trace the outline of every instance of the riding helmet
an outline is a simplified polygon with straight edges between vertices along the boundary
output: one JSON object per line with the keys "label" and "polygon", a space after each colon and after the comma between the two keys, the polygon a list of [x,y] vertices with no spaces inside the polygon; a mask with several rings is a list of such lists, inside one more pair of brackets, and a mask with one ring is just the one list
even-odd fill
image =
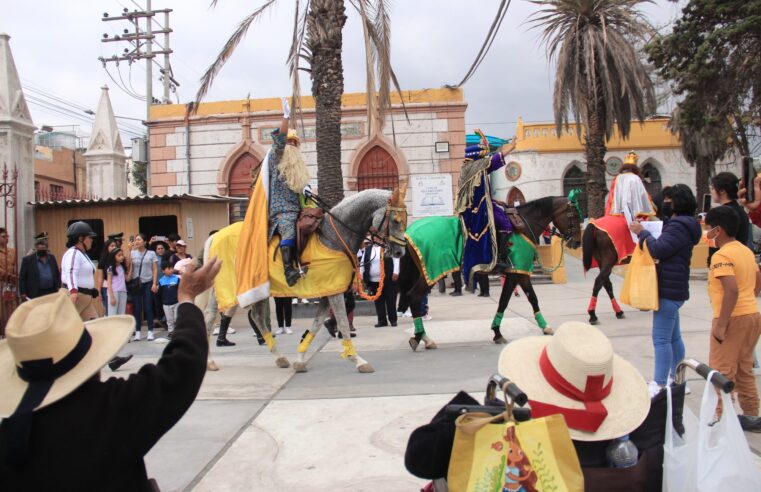
{"label": "riding helmet", "polygon": [[81,221],[77,221],[69,225],[68,229],[66,234],[68,238],[85,236],[94,237],[98,235],[92,230],[90,225],[85,222]]}

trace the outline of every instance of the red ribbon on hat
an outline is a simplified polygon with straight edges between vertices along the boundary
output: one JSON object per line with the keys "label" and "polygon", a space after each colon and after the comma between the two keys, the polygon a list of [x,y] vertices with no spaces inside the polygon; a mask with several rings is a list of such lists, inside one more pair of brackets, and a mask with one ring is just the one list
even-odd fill
{"label": "red ribbon on hat", "polygon": [[557,392],[571,399],[584,403],[585,409],[577,409],[562,407],[530,399],[532,417],[541,417],[556,414],[562,414],[565,418],[568,427],[585,432],[595,432],[609,414],[601,401],[611,393],[613,378],[603,387],[605,375],[599,375],[587,376],[586,384],[582,392],[560,374],[550,361],[545,347],[542,352],[539,362],[540,368],[545,379]]}

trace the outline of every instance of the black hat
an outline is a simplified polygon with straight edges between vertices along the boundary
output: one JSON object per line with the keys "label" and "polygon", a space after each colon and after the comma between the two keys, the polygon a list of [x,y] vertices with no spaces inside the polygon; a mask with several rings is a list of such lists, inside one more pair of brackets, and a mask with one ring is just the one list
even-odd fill
{"label": "black hat", "polygon": [[[409,438],[405,454],[405,466],[409,472],[418,477],[431,480],[447,476],[449,462],[454,440],[455,430],[455,421],[458,415],[448,415],[445,410],[446,405],[439,410],[430,423],[417,428],[412,433]],[[448,404],[478,405],[477,401],[461,390]]]}
{"label": "black hat", "polygon": [[124,233],[123,232],[119,232],[117,233],[113,233],[108,235],[108,239],[112,240],[113,241],[118,240],[123,241],[123,237]]}

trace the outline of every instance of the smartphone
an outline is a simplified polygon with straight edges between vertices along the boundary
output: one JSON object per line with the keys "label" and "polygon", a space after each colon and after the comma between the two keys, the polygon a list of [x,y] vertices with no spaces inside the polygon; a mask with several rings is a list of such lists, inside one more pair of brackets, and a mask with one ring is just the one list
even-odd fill
{"label": "smartphone", "polygon": [[746,200],[749,202],[753,202],[755,199],[755,194],[754,183],[753,181],[756,176],[756,172],[753,163],[753,159],[748,157],[743,157],[742,161],[743,161],[742,177],[746,190]]}
{"label": "smartphone", "polygon": [[703,213],[707,213],[710,211],[712,203],[712,198],[711,194],[704,194],[703,197],[702,207],[702,211]]}
{"label": "smartphone", "polygon": [[130,235],[129,238],[129,242],[134,242],[134,237],[135,237],[134,235]]}

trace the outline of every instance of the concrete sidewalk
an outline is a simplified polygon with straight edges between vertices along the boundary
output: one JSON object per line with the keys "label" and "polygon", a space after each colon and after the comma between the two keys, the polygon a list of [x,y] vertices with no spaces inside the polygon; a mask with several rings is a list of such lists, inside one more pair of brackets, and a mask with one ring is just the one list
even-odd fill
{"label": "concrete sidewalk", "polygon": [[[162,490],[235,491],[261,490],[372,491],[418,490],[425,482],[410,475],[404,468],[403,454],[411,430],[425,423],[460,389],[482,398],[489,375],[495,371],[501,347],[492,343],[490,326],[500,291],[493,286],[491,299],[466,294],[455,298],[434,291],[430,298],[431,321],[425,323],[427,332],[439,344],[439,350],[411,352],[406,340],[413,332],[410,318],[400,318],[398,328],[373,328],[375,317],[365,316],[354,319],[358,332],[355,347],[376,369],[375,374],[359,374],[350,363],[340,358],[341,344],[321,330],[311,348],[308,374],[294,374],[293,369],[278,369],[266,349],[258,345],[244,315],[239,313],[231,323],[238,333],[229,337],[239,345],[229,348],[211,348],[221,371],[207,373],[199,398],[184,417],[147,456],[148,475],[157,479]],[[626,319],[616,320],[607,298],[602,294],[597,308],[602,330],[609,336],[616,351],[634,364],[648,381],[652,378],[653,352],[651,337],[651,314],[625,307]],[[567,256],[568,285],[536,285],[542,312],[553,327],[567,320],[585,320],[593,277],[583,278],[580,262]],[[711,311],[704,281],[691,282],[691,298],[681,310],[681,325],[688,356],[707,362]],[[526,298],[512,298],[502,329],[510,339],[539,334]],[[143,342],[131,343],[123,350],[136,358],[116,374],[125,375],[158,358],[164,345]],[[284,354],[294,361],[297,343],[308,322],[296,319],[293,334],[276,338]],[[687,374],[693,393],[686,402],[696,412],[703,387],[702,379],[694,373]],[[761,434],[745,434],[755,453],[761,455]],[[616,293],[620,290],[621,278],[613,277]]]}

